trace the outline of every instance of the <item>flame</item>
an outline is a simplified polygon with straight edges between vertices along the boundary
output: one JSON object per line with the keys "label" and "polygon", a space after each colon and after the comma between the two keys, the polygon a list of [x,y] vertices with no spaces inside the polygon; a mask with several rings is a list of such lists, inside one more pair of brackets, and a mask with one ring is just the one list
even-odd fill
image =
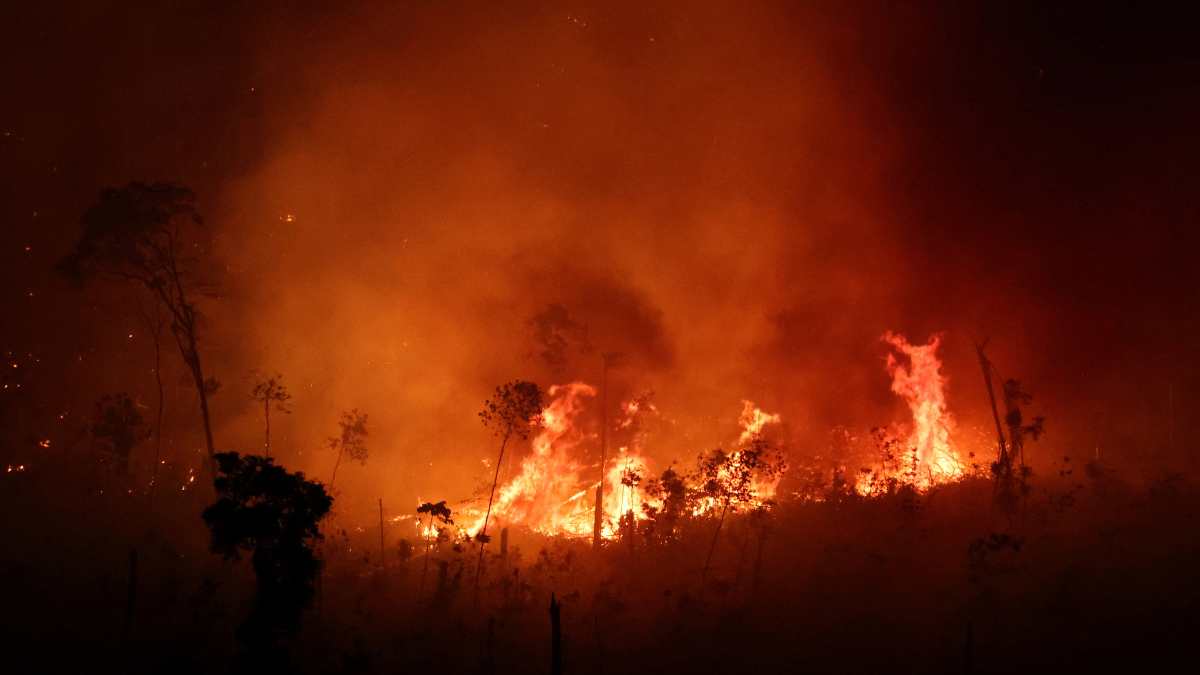
{"label": "flame", "polygon": [[[582,463],[578,458],[587,447],[595,443],[598,434],[586,432],[580,425],[580,419],[597,389],[581,382],[549,387],[550,402],[541,414],[541,429],[531,442],[532,452],[521,461],[519,474],[499,488],[488,528],[520,524],[542,534],[589,538],[592,534],[595,522],[595,493],[599,480],[595,477],[598,467],[593,463]],[[629,445],[620,447],[608,463],[605,472],[605,496],[601,536],[608,539],[617,536],[621,518],[630,513],[637,521],[645,518],[643,507],[649,500],[641,486],[641,480],[649,475],[650,463],[639,451],[642,434],[638,431]],[[616,429],[637,430],[637,415],[657,411],[647,399],[641,398],[620,404],[621,417],[613,424]],[[465,530],[472,536],[483,527],[483,514],[475,514],[477,520]]]}
{"label": "flame", "polygon": [[[902,335],[889,332],[881,338],[895,350],[887,356],[886,369],[892,379],[891,390],[907,402],[912,415],[912,427],[905,443],[905,450],[912,453],[916,466],[903,469],[893,468],[891,478],[900,478],[900,474],[907,470],[915,469],[915,487],[923,489],[959,478],[964,474],[964,466],[951,442],[953,419],[948,410],[945,395],[946,379],[941,371],[942,364],[937,354],[941,339],[940,335],[933,335],[926,345],[913,345]],[[859,493],[870,493],[872,475],[863,475],[858,482]]]}
{"label": "flame", "polygon": [[[717,473],[716,480],[731,485],[737,481],[736,473],[738,468],[742,468],[749,458],[747,454],[748,446],[761,440],[766,425],[781,423],[781,415],[767,413],[751,401],[743,400],[743,408],[739,418],[742,431],[738,439],[738,445],[742,448],[731,453],[725,465]],[[783,473],[783,464],[781,470],[766,476],[756,472],[751,476],[747,499],[736,499],[730,502],[730,506],[737,508],[741,507],[760,508],[774,497]],[[723,506],[718,500],[708,497],[697,501],[691,510],[693,515],[702,515]],[[781,456],[778,461],[782,462]]]}
{"label": "flame", "polygon": [[[595,521],[596,464],[581,463],[577,458],[584,448],[595,442],[597,434],[583,431],[579,420],[596,390],[584,382],[553,386],[548,391],[551,403],[541,413],[541,430],[532,440],[532,452],[522,460],[518,475],[500,487],[488,528],[521,525],[543,534],[576,537],[592,537]],[[650,505],[660,506],[655,498],[645,492],[641,482],[651,475],[651,462],[640,450],[645,433],[640,429],[638,415],[658,412],[645,396],[620,404],[621,417],[614,422],[614,428],[634,431],[628,445],[619,447],[605,470],[605,496],[600,535],[607,540],[618,536],[623,517],[639,521],[647,518],[644,507]],[[740,448],[731,454],[727,469],[722,469],[716,480],[736,481],[734,474],[749,446],[760,440],[766,426],[780,423],[781,416],[763,411],[750,401],[744,401],[739,420],[742,430],[737,441]],[[753,476],[748,499],[733,506],[761,506],[774,496],[782,474],[778,473],[768,476]],[[694,515],[701,515],[718,506],[715,500],[700,500],[693,509]],[[478,533],[483,525],[483,514],[474,512],[475,522],[464,529],[469,536]]]}
{"label": "flame", "polygon": [[738,440],[740,446],[761,435],[765,425],[778,423],[782,420],[778,414],[769,414],[759,408],[752,402],[748,400],[743,400],[743,409],[738,422],[744,428]]}
{"label": "flame", "polygon": [[[592,500],[582,499],[589,491],[580,476],[582,467],[574,458],[574,451],[591,437],[577,426],[576,421],[585,406],[586,399],[596,395],[595,387],[579,382],[553,386],[548,391],[551,401],[541,414],[541,430],[532,441],[532,453],[522,460],[520,473],[500,489],[492,510],[494,523],[499,526],[519,523],[546,534],[589,535],[592,529]],[[473,535],[483,527],[483,517],[467,530]]]}

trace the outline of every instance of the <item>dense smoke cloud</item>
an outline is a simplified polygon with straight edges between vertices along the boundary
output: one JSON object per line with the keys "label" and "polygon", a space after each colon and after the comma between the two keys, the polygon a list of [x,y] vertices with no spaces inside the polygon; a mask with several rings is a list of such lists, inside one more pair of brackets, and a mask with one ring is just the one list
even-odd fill
{"label": "dense smoke cloud", "polygon": [[[481,5],[364,3],[352,9],[271,12],[247,8],[184,26],[152,13],[131,24],[132,10],[113,9],[75,20],[73,35],[110,55],[102,64],[58,63],[51,70],[98,83],[71,101],[32,81],[56,113],[22,117],[22,166],[61,165],[72,199],[42,204],[63,185],[34,184],[9,215],[23,223],[34,209],[58,223],[36,246],[61,251],[98,187],[139,179],[177,179],[196,188],[228,281],[222,298],[207,305],[207,348],[225,390],[215,404],[223,446],[254,447],[259,414],[244,395],[251,369],[283,372],[295,394],[295,413],[280,423],[280,456],[320,478],[331,464],[323,445],[341,409],[359,407],[372,415],[374,453],[367,470],[344,473],[354,499],[462,496],[478,482],[491,447],[474,414],[492,386],[513,378],[599,381],[601,352],[624,352],[630,361],[612,373],[619,395],[652,390],[678,432],[650,453],[685,457],[728,436],[742,399],[750,398],[787,419],[798,452],[817,451],[833,425],[871,426],[903,419],[904,406],[889,393],[880,335],[894,329],[919,342],[943,330],[952,410],[968,426],[987,423],[971,340],[991,336],[995,361],[1029,384],[1065,451],[1137,441],[1161,447],[1168,387],[1179,419],[1195,397],[1196,375],[1169,367],[1196,319],[1177,239],[1189,213],[1173,131],[1185,128],[1195,97],[1133,88],[1128,101],[1109,93],[1144,76],[1143,69],[1108,69],[1086,41],[1071,54],[1050,49],[1042,31],[1071,23],[1058,14],[1022,9],[937,14],[865,4],[763,5]],[[77,136],[61,131],[66,108],[102,111]],[[117,382],[120,359],[96,389],[135,388]],[[1079,125],[1071,117],[1093,103],[1105,109]],[[203,58],[186,48],[211,34]],[[122,345],[123,333],[93,340]]]}

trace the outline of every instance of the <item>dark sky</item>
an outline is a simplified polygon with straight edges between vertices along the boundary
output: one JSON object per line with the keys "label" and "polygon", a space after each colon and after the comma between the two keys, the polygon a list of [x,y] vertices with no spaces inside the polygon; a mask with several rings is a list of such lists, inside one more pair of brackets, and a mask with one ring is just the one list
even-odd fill
{"label": "dark sky", "polygon": [[[962,386],[960,418],[980,414],[970,337],[992,336],[997,362],[1025,379],[1076,446],[1116,433],[1175,461],[1180,451],[1161,449],[1168,394],[1185,420],[1200,394],[1194,351],[1198,326],[1194,240],[1200,160],[1200,59],[1190,15],[1141,3],[781,3],[685,3],[648,7],[640,3],[246,3],[221,9],[212,3],[36,3],[8,10],[0,46],[6,104],[0,109],[1,347],[43,357],[43,387],[100,391],[123,387],[146,352],[124,341],[131,320],[119,294],[81,294],[56,280],[52,268],[78,233],[78,218],[102,187],[137,180],[177,180],[197,190],[229,278],[210,325],[214,366],[227,382],[253,367],[275,368],[326,393],[311,402],[322,414],[358,393],[403,411],[433,409],[434,424],[415,412],[382,413],[386,430],[431,434],[496,380],[522,368],[523,339],[507,336],[546,303],[562,302],[597,327],[601,338],[655,344],[660,373],[700,410],[755,396],[814,430],[887,407],[877,336],[891,328],[923,337],[947,330],[947,371]],[[375,382],[380,362],[400,364],[390,384]],[[239,421],[249,414],[235,396],[220,412]],[[386,355],[412,348],[412,366]],[[245,434],[232,422],[225,436],[241,443]]]}

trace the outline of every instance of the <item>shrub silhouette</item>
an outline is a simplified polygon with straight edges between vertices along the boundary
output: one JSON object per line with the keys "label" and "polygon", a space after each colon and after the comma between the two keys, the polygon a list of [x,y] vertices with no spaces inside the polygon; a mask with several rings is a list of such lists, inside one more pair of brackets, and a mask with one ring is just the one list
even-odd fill
{"label": "shrub silhouette", "polygon": [[239,637],[252,651],[270,647],[280,638],[298,630],[301,612],[312,601],[314,582],[321,565],[310,544],[322,538],[318,524],[329,512],[333,501],[320,483],[307,480],[302,472],[291,473],[269,458],[230,452],[216,454],[218,473],[215,483],[218,499],[202,513],[211,534],[211,550],[231,560],[240,559],[242,552],[250,552],[257,585],[256,600],[251,615],[239,630]]}

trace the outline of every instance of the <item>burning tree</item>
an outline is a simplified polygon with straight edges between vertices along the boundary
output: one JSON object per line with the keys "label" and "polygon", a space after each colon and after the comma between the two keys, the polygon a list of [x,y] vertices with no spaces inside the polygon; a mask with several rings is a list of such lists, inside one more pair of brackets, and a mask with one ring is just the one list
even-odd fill
{"label": "burning tree", "polygon": [[276,411],[285,414],[292,413],[288,404],[292,397],[283,382],[283,376],[277,373],[269,376],[259,375],[251,392],[251,399],[263,405],[265,429],[265,456],[270,457],[271,452],[270,429],[270,413],[273,406]]}
{"label": "burning tree", "polygon": [[364,440],[368,436],[367,415],[356,409],[351,410],[343,412],[339,421],[340,432],[338,436],[329,438],[327,442],[330,449],[336,452],[335,464],[329,486],[331,491],[343,456],[349,454],[351,459],[365,465],[368,458],[369,452]]}
{"label": "burning tree", "polygon": [[211,550],[230,560],[238,560],[243,552],[250,552],[257,585],[256,602],[251,615],[239,631],[242,640],[253,649],[268,649],[278,638],[296,632],[302,610],[309,605],[314,593],[314,582],[321,566],[312,549],[312,543],[322,538],[318,524],[329,512],[333,501],[320,483],[307,480],[302,472],[291,473],[268,458],[231,452],[216,454],[218,473],[214,483],[219,498],[201,514],[211,533]]}
{"label": "burning tree", "polygon": [[192,296],[203,286],[197,277],[198,260],[195,254],[204,250],[201,242],[202,220],[196,207],[194,193],[186,187],[166,183],[144,184],[135,182],[121,188],[111,188],[103,190],[98,201],[82,217],[83,232],[73,251],[60,262],[60,271],[80,283],[91,277],[100,276],[134,283],[145,289],[169,313],[171,329],[182,358],[188,368],[197,391],[209,461],[210,474],[216,476],[215,449],[207,398],[216,390],[216,381],[205,377],[198,345],[198,315]]}

